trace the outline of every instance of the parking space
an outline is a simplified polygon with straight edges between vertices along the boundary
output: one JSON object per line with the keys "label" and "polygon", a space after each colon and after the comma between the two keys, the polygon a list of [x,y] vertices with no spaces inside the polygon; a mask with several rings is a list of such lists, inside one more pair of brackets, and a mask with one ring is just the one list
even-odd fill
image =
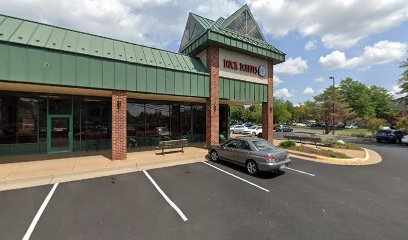
{"label": "parking space", "polygon": [[[269,239],[273,238],[292,239],[402,239],[408,233],[405,227],[405,218],[408,214],[403,202],[407,195],[402,189],[407,183],[403,181],[384,192],[376,191],[376,184],[382,191],[392,183],[386,182],[382,185],[362,180],[362,175],[367,176],[378,174],[377,170],[371,167],[365,168],[321,164],[297,159],[293,159],[291,168],[280,174],[262,173],[257,176],[249,176],[243,168],[221,161],[189,164],[134,173],[59,184],[33,231],[30,239]],[[0,217],[1,229],[1,239],[21,239],[52,186],[17,190],[0,193],[0,206],[11,205]]]}
{"label": "parking space", "polygon": [[[64,183],[60,184],[37,225],[30,239],[136,239],[144,236],[149,239],[165,239],[168,234],[175,232],[181,222],[177,215],[150,183],[142,172],[99,178],[83,181]],[[156,231],[160,227],[164,231]]]}
{"label": "parking space", "polygon": [[48,185],[49,186],[43,186],[18,190],[0,192],[0,239],[20,239],[22,238],[35,215],[38,209],[44,200],[44,199],[52,187]]}

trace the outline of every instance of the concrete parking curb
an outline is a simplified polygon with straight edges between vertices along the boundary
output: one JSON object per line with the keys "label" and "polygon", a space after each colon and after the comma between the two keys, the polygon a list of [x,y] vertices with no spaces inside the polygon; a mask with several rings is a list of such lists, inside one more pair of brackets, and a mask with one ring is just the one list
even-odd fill
{"label": "concrete parking curb", "polygon": [[194,157],[192,158],[179,159],[171,160],[167,160],[157,161],[149,163],[138,164],[134,163],[121,166],[109,167],[97,169],[89,170],[78,171],[66,173],[60,173],[48,175],[31,177],[26,177],[2,180],[0,180],[0,191],[3,191],[30,187],[46,185],[51,184],[58,182],[66,182],[75,181],[94,178],[100,177],[104,177],[114,175],[123,174],[145,170],[168,167],[177,165],[188,164],[197,162],[201,162],[207,160],[203,157]]}
{"label": "concrete parking curb", "polygon": [[[348,159],[333,158],[322,156],[321,155],[305,153],[291,150],[287,151],[293,156],[299,157],[303,159],[319,162],[324,163],[342,165],[367,165],[376,164],[382,161],[382,159],[380,155],[372,150],[371,150],[364,148],[363,149],[365,153],[365,156],[361,158],[346,158]],[[376,154],[370,154],[370,152]],[[371,155],[376,155],[372,157],[371,156]]]}

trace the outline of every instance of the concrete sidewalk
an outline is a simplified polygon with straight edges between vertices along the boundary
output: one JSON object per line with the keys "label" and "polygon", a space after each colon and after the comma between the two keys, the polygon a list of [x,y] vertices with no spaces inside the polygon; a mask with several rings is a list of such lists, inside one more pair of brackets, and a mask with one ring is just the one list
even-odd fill
{"label": "concrete sidewalk", "polygon": [[48,184],[58,182],[64,182],[125,173],[176,165],[203,161],[208,153],[207,149],[200,145],[193,145],[184,148],[184,152],[168,149],[163,156],[160,149],[154,148],[142,148],[127,154],[127,160],[114,161],[110,160],[110,152],[106,151],[87,153],[44,154],[25,156],[20,156],[4,157],[0,158],[0,187],[0,191]]}

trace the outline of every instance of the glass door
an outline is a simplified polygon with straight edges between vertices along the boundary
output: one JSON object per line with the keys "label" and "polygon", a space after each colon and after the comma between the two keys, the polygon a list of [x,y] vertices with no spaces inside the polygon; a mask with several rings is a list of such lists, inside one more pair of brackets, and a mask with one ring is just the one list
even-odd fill
{"label": "glass door", "polygon": [[69,152],[73,150],[73,121],[71,115],[48,115],[47,122],[48,129],[47,130],[47,149],[49,153],[56,152]]}

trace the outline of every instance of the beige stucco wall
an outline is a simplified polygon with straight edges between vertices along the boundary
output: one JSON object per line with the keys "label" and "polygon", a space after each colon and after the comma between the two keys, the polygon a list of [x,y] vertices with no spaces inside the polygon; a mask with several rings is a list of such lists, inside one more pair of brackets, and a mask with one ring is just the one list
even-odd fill
{"label": "beige stucco wall", "polygon": [[[267,84],[267,80],[268,72],[267,68],[268,64],[266,60],[256,58],[239,53],[220,48],[219,53],[220,54],[219,61],[219,74],[221,77],[225,77],[229,78],[238,79],[246,81],[258,83]],[[247,64],[258,67],[258,66],[263,65],[266,69],[266,74],[264,78],[256,74],[248,73],[243,71],[225,68],[224,67],[224,59],[227,60],[235,61],[240,63]]]}

